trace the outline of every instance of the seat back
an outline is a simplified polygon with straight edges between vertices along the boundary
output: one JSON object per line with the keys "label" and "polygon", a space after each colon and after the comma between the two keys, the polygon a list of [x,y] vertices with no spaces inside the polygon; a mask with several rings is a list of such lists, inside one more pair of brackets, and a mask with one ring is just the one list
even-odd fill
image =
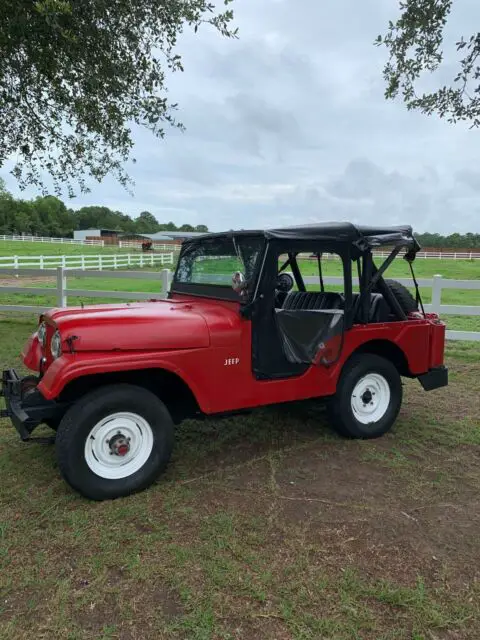
{"label": "seat back", "polygon": [[343,305],[343,298],[340,293],[330,292],[299,292],[295,291],[288,294],[283,302],[282,309],[296,311],[307,310],[340,309]]}

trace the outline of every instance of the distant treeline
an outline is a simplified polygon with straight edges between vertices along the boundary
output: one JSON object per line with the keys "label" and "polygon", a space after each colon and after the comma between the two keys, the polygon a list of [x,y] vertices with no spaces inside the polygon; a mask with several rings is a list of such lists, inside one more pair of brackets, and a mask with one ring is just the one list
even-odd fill
{"label": "distant treeline", "polygon": [[[153,233],[161,231],[192,231],[207,232],[208,228],[204,225],[194,226],[187,224],[177,227],[173,222],[159,223],[153,214],[146,210],[133,220],[129,215],[100,206],[83,207],[75,211],[69,208],[59,199],[53,196],[39,197],[33,200],[22,200],[13,198],[5,189],[0,178],[0,235],[23,234],[53,237],[72,237],[74,229],[104,229],[119,230],[131,233]],[[445,236],[434,233],[417,234],[417,239],[424,248],[453,249],[480,249],[480,234],[473,233],[461,234],[456,233]]]}
{"label": "distant treeline", "polygon": [[50,237],[72,237],[75,229],[107,229],[135,233],[155,233],[159,231],[192,231],[207,232],[208,228],[204,225],[193,226],[186,223],[178,227],[172,222],[160,224],[153,214],[147,211],[142,212],[137,218],[132,219],[129,215],[100,206],[83,207],[76,211],[67,207],[61,200],[53,196],[39,197],[32,200],[22,200],[13,198],[5,189],[4,184],[0,178],[0,235],[18,235],[23,234]]}
{"label": "distant treeline", "polygon": [[422,234],[415,234],[418,241],[425,248],[448,249],[480,249],[480,234],[474,233],[470,233],[462,234],[454,233],[446,236],[434,233],[424,233]]}

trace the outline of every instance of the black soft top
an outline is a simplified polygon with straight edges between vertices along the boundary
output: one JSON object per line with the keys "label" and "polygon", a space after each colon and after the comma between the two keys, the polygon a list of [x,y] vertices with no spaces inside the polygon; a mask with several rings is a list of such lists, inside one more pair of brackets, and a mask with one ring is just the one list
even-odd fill
{"label": "black soft top", "polygon": [[381,246],[403,247],[417,251],[421,248],[415,239],[411,226],[375,227],[359,226],[346,222],[327,222],[319,224],[295,226],[264,230],[243,230],[206,234],[197,238],[184,241],[183,245],[202,242],[208,239],[248,236],[263,237],[268,240],[280,240],[295,241],[299,240],[332,241],[337,243],[352,244],[358,249],[362,251]]}

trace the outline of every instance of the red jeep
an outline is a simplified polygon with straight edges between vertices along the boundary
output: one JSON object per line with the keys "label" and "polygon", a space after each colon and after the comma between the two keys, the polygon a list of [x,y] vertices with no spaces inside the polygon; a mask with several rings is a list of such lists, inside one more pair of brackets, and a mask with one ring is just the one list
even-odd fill
{"label": "red jeep", "polygon": [[[36,426],[43,423],[55,429],[59,469],[67,482],[84,496],[98,500],[120,497],[148,487],[167,466],[174,442],[174,424],[188,417],[230,414],[260,406],[314,398],[325,398],[333,426],[344,436],[373,439],[387,432],[396,420],[402,401],[401,377],[418,378],[426,391],[448,385],[448,372],[444,365],[445,325],[433,314],[424,314],[417,285],[417,300],[399,283],[382,278],[387,267],[402,252],[411,266],[419,247],[410,227],[368,228],[345,223],[326,224],[264,231],[242,231],[206,235],[184,243],[168,298],[143,304],[104,305],[52,310],[41,316],[39,326],[24,348],[22,361],[38,375],[20,379],[13,369],[2,373],[7,414],[23,440],[28,440]],[[325,288],[321,265],[334,254],[342,271],[341,285],[335,290]],[[389,257],[378,267],[373,260],[372,249],[389,247]]]}

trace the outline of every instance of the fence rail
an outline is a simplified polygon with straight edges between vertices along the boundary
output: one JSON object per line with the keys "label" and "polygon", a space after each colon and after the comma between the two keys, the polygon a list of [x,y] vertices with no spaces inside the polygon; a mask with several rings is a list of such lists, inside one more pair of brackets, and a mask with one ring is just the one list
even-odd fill
{"label": "fence rail", "polygon": [[[181,247],[181,244],[172,243],[168,244],[160,243],[153,241],[153,245],[154,249],[164,251],[180,251]],[[119,240],[118,245],[119,248],[141,248],[142,241],[131,241]]]}
{"label": "fence rail", "polygon": [[[56,296],[56,306],[62,308],[67,307],[69,298],[74,297],[107,298],[128,301],[138,301],[165,298],[170,286],[171,276],[170,270],[164,269],[158,272],[118,271],[93,271],[81,269],[66,269],[59,267],[55,269],[46,270],[30,269],[20,270],[0,268],[0,277],[5,275],[26,276],[44,276],[48,275],[56,279],[56,287],[52,288],[4,286],[0,286],[0,293],[13,293]],[[68,287],[68,279],[73,277],[122,278],[157,281],[159,285],[159,293],[127,291],[129,292],[116,291],[72,289]],[[26,305],[0,305],[0,311],[8,311],[41,313],[47,310],[47,307],[39,305],[34,306]]]}
{"label": "fence rail", "polygon": [[[421,259],[455,260],[480,260],[480,252],[465,252],[421,251],[416,254],[416,258]],[[386,258],[390,255],[391,251],[373,251],[373,257]],[[324,253],[323,256],[325,259],[338,260],[339,258],[338,254],[331,254]],[[308,258],[317,259],[307,254],[302,257]]]}
{"label": "fence rail", "polygon": [[[159,272],[90,270],[83,268],[65,268],[61,266],[56,269],[37,269],[27,268],[20,270],[13,268],[0,268],[0,276],[42,276],[49,275],[56,278],[56,288],[42,288],[11,286],[0,286],[0,293],[12,293],[44,295],[56,295],[58,307],[67,307],[69,297],[108,298],[126,300],[136,300],[161,299],[165,297],[170,285],[172,274],[169,269],[164,269]],[[440,315],[480,316],[480,306],[462,305],[442,305],[442,293],[444,289],[473,290],[480,291],[480,281],[444,279],[440,274],[430,279],[419,279],[419,286],[431,289],[431,303],[424,306],[426,311],[434,312]],[[106,291],[69,289],[67,280],[72,277],[123,278],[159,281],[159,294],[140,292]],[[480,341],[480,332],[447,330],[447,339]],[[43,306],[0,305],[0,311],[10,311],[41,312],[45,310]],[[215,281],[219,284],[230,284],[231,276],[227,274],[216,274],[208,278],[210,282]],[[343,285],[343,277],[324,277],[324,283],[331,285]],[[318,277],[305,277],[305,284],[319,284]],[[409,288],[413,287],[413,281],[409,278],[397,280]],[[358,279],[354,278],[354,284],[358,286]]]}
{"label": "fence rail", "polygon": [[124,267],[139,266],[174,265],[174,254],[171,252],[159,254],[150,253],[126,254],[98,254],[74,255],[38,256],[14,256],[0,257],[0,268],[12,268],[22,270],[25,268],[36,268],[40,270],[46,270],[61,267],[65,269],[93,269],[97,270],[112,269],[116,269]]}
{"label": "fence rail", "polygon": [[59,244],[82,245],[101,246],[102,248],[105,244],[103,240],[88,240],[86,239],[82,240],[59,237],[44,237],[21,235],[0,235],[0,240],[7,241],[32,242],[48,243]]}
{"label": "fence rail", "polygon": [[[448,315],[471,316],[480,316],[480,306],[454,305],[448,305],[442,304],[442,291],[445,289],[468,290],[475,290],[480,291],[480,281],[470,280],[455,280],[443,278],[443,275],[436,275],[429,279],[425,278],[418,279],[419,286],[425,288],[431,288],[431,303],[424,305],[426,311],[436,313],[441,316]],[[448,339],[453,340],[463,340],[480,341],[480,332],[447,330],[446,334]],[[325,277],[323,281],[327,284],[333,284],[344,285],[343,277]],[[411,278],[396,280],[409,288],[413,288],[414,284]],[[306,284],[319,284],[319,277],[310,277],[304,278]],[[358,278],[354,278],[353,283],[358,286]]]}
{"label": "fence rail", "polygon": [[[96,246],[105,246],[104,240],[88,239],[75,239],[59,237],[43,237],[23,235],[0,235],[0,241],[11,241],[28,242]],[[417,254],[417,258],[429,259],[452,260],[480,260],[480,251],[421,251]],[[154,247],[159,250],[166,251],[180,251],[182,244],[163,244],[153,241]],[[139,243],[129,240],[119,240],[118,244],[119,248],[137,248]],[[374,255],[380,257],[388,257],[389,251],[373,251]],[[331,253],[328,257],[331,259],[335,259],[339,257]]]}

